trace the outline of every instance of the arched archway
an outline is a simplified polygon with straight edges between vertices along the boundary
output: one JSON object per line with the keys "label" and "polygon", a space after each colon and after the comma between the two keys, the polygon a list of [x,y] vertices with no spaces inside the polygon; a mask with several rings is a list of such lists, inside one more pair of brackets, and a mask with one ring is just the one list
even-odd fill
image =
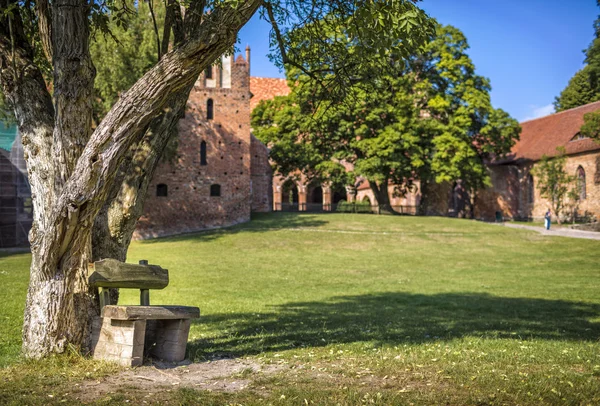
{"label": "arched archway", "polygon": [[347,193],[345,187],[341,186],[335,186],[333,189],[333,193],[332,202],[335,204],[339,203],[342,200],[347,200]]}
{"label": "arched archway", "polygon": [[370,196],[365,195],[362,200],[362,203],[366,205],[367,204],[371,205],[371,201],[369,197]]}
{"label": "arched archway", "polygon": [[321,185],[318,185],[312,188],[310,195],[310,203],[317,204],[322,204],[323,202],[323,191]]}
{"label": "arched archway", "polygon": [[322,185],[318,182],[312,182],[307,188],[307,200],[306,211],[323,211],[323,189]]}
{"label": "arched archway", "polygon": [[291,179],[287,179],[282,186],[282,211],[298,211],[298,203],[299,201],[298,188],[295,182]]}

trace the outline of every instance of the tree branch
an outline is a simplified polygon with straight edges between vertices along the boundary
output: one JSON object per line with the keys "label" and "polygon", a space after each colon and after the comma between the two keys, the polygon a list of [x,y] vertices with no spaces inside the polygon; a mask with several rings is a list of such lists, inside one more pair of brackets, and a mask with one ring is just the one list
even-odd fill
{"label": "tree branch", "polygon": [[[77,249],[77,244],[88,237],[96,216],[110,193],[118,169],[131,147],[138,142],[153,118],[162,111],[168,102],[170,93],[184,92],[192,86],[201,72],[235,43],[238,31],[256,11],[262,0],[248,0],[240,3],[236,8],[228,7],[216,8],[193,32],[193,36],[179,47],[167,54],[120,98],[96,129],[87,144],[50,217],[51,228],[46,232],[42,249],[57,261],[48,260],[40,272],[47,278],[52,278],[57,270],[56,265],[62,260],[54,254],[59,251],[59,244],[66,247],[64,258],[70,257],[72,249]],[[68,233],[67,217],[73,217],[76,211],[78,218],[77,228],[72,235]]]}
{"label": "tree branch", "polygon": [[285,47],[285,43],[278,24],[274,14],[272,4],[267,1],[263,1],[262,5],[268,13],[269,21],[275,33],[276,38],[278,47],[281,54],[283,64],[286,65],[287,64],[295,67],[299,69],[304,73],[320,84],[325,87],[322,81],[316,76],[314,72],[308,70],[301,64],[295,61],[290,59],[287,54]]}
{"label": "tree branch", "polygon": [[152,18],[155,35],[157,46],[157,52],[158,60],[162,59],[161,44],[158,29],[157,23],[155,15],[153,8],[153,0],[148,0],[148,4],[150,13]]}
{"label": "tree branch", "polygon": [[35,10],[38,21],[38,29],[43,50],[48,62],[52,63],[53,54],[52,49],[52,20],[51,11],[47,0],[37,0],[35,4]]}
{"label": "tree branch", "polygon": [[76,163],[88,140],[91,133],[92,113],[92,100],[95,71],[89,51],[89,35],[90,37],[87,0],[54,0],[53,5],[52,20],[53,32],[54,101],[55,106],[54,153],[56,165],[57,181],[55,186],[59,194],[62,187],[73,172]]}
{"label": "tree branch", "polygon": [[178,46],[185,40],[186,36],[186,32],[184,24],[184,21],[181,10],[181,6],[177,0],[168,0],[168,11],[171,10],[173,37],[174,35],[174,45]]}
{"label": "tree branch", "polygon": [[161,46],[162,50],[162,54],[166,54],[169,50],[169,46],[171,30],[173,22],[173,10],[165,0],[165,19],[163,27],[162,45]]}
{"label": "tree branch", "polygon": [[[54,113],[52,102],[41,72],[35,65],[33,48],[26,37],[20,14],[16,12],[10,15],[6,14],[0,15],[0,83],[2,91],[15,114],[27,164],[29,181],[31,186],[34,219],[30,241],[34,251],[39,236],[43,235],[45,224],[44,212],[54,201],[54,170],[52,150],[52,133],[54,125],[53,117]],[[6,0],[0,0],[0,8],[5,9],[12,3]],[[9,33],[9,18],[11,27]]]}
{"label": "tree branch", "polygon": [[183,26],[185,30],[185,34],[186,38],[191,36],[194,31],[201,23],[203,18],[207,0],[192,0],[189,5],[185,12],[184,21]]}

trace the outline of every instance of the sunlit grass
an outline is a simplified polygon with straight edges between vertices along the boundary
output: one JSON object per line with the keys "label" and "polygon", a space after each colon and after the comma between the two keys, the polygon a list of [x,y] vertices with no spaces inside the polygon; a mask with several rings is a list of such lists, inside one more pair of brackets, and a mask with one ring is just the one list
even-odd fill
{"label": "sunlit grass", "polygon": [[[143,259],[170,269],[170,285],[164,290],[151,292],[151,304],[177,304],[201,307],[202,317],[192,326],[188,348],[190,358],[199,361],[221,357],[248,357],[283,367],[276,375],[252,377],[252,388],[235,394],[205,393],[187,389],[164,396],[176,403],[257,403],[263,399],[280,404],[355,404],[361,403],[484,404],[599,404],[600,396],[600,241],[545,237],[534,232],[453,219],[340,214],[304,215],[282,213],[257,216],[253,222],[228,229],[173,238],[133,243],[128,254],[130,263]],[[0,280],[6,288],[1,294],[0,313],[7,320],[0,329],[0,362],[28,370],[25,363],[16,365],[27,276],[28,256],[23,254],[0,257]],[[122,303],[138,304],[139,294],[135,290],[122,292]],[[14,394],[14,380],[0,387],[4,393]]]}

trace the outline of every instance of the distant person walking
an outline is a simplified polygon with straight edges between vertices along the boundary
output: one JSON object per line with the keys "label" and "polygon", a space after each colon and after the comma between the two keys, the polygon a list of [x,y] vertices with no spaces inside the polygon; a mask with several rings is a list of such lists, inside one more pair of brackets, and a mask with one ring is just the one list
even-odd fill
{"label": "distant person walking", "polygon": [[545,229],[548,230],[550,229],[551,219],[551,211],[549,208],[546,213],[544,218],[545,220]]}

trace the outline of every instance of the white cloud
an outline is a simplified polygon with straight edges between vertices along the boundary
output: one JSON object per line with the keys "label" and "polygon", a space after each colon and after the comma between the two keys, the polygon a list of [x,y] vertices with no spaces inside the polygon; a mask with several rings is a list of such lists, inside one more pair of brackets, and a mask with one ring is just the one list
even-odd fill
{"label": "white cloud", "polygon": [[522,121],[526,121],[531,120],[549,115],[555,112],[553,104],[548,104],[548,105],[540,107],[533,105],[530,106],[530,112],[527,117],[522,120]]}

